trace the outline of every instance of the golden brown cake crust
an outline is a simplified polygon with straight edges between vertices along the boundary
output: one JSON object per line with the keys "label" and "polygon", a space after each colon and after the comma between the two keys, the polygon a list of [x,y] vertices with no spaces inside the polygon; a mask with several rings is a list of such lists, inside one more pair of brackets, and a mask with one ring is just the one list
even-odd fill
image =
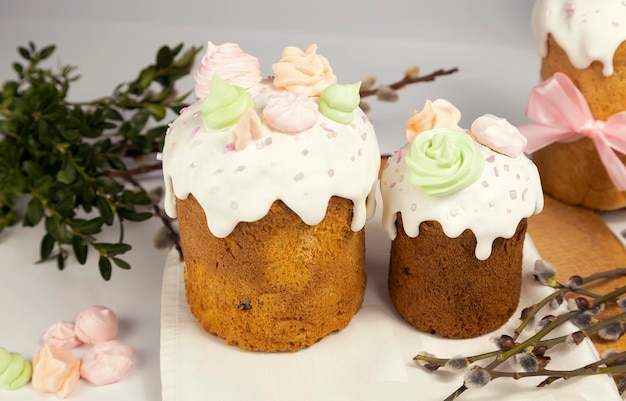
{"label": "golden brown cake crust", "polygon": [[392,243],[388,283],[391,299],[397,311],[406,321],[422,331],[456,339],[473,337],[490,332],[504,325],[515,311],[519,302],[521,287],[522,253],[527,224],[526,218],[521,221],[514,236],[509,239],[498,238],[494,242],[491,256],[485,262],[475,258],[476,237],[468,229],[458,237],[452,239],[446,236],[438,222],[428,221],[420,224],[419,234],[415,239],[407,236],[403,228],[400,213],[397,220],[398,234]]}
{"label": "golden brown cake crust", "polygon": [[361,306],[366,286],[364,251],[364,231],[354,232],[350,229],[353,205],[351,201],[336,197],[331,198],[325,219],[317,225],[308,226],[281,201],[276,201],[263,219],[250,223],[239,223],[231,234],[224,238],[217,238],[209,232],[203,210],[191,194],[187,200],[176,199],[182,246],[184,254],[186,297],[192,313],[206,331],[225,339],[229,343],[247,350],[262,351],[295,351],[310,345],[332,332],[344,328]]}
{"label": "golden brown cake crust", "polygon": [[[532,158],[539,170],[544,191],[560,201],[574,205],[579,205],[594,209],[605,210],[614,210],[626,206],[626,192],[618,191],[611,181],[592,141],[586,138],[570,143],[556,143],[534,152]],[[602,75],[602,64],[595,60],[587,69],[578,69],[572,65],[566,53],[556,42],[549,34],[547,55],[542,59],[541,74],[542,79],[547,79],[557,72],[562,72],[568,76],[584,95],[596,120],[605,120],[613,114],[626,110],[626,41],[619,46],[614,57],[614,73],[608,77]],[[618,154],[621,160],[626,163],[626,156]]]}

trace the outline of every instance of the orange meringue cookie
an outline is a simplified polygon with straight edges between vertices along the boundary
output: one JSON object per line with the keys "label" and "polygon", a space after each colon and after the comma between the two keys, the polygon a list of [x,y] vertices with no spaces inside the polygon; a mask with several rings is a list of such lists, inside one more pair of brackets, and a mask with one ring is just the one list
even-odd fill
{"label": "orange meringue cookie", "polygon": [[105,385],[117,382],[126,377],[133,367],[133,353],[131,348],[127,345],[117,340],[111,340],[96,344],[84,353],[82,360],[80,372],[81,377],[96,385]]}
{"label": "orange meringue cookie", "polygon": [[412,142],[416,135],[422,132],[437,128],[461,129],[458,125],[461,118],[461,113],[456,107],[446,100],[442,99],[438,99],[434,101],[426,100],[424,107],[421,111],[415,111],[407,122],[406,129],[406,137],[408,142]]}
{"label": "orange meringue cookie", "polygon": [[59,321],[48,328],[43,336],[43,342],[46,344],[58,349],[66,350],[70,350],[82,344],[82,341],[76,337],[75,330],[75,325],[73,322],[63,321]]}
{"label": "orange meringue cookie", "polygon": [[75,332],[77,337],[86,344],[92,345],[101,342],[107,341],[116,338],[118,331],[118,320],[116,314],[111,310],[103,306],[95,305],[87,308],[80,312],[75,323]]}
{"label": "orange meringue cookie", "polygon": [[80,361],[69,351],[57,349],[48,345],[44,345],[42,349],[33,355],[32,362],[33,368],[32,379],[32,385],[35,390],[46,393],[54,393],[61,398],[65,398],[75,391],[78,385],[80,377]]}

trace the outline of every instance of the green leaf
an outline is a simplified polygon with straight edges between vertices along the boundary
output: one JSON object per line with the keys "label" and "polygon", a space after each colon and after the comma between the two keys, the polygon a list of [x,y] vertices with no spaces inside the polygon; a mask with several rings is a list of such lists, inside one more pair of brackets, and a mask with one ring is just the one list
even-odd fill
{"label": "green leaf", "polygon": [[166,117],[166,109],[163,105],[159,104],[149,104],[145,107],[155,120],[159,121]]}
{"label": "green leaf", "polygon": [[51,235],[47,234],[42,238],[42,239],[40,247],[40,257],[42,261],[48,259],[50,256],[52,252],[55,242],[55,241]]}
{"label": "green leaf", "polygon": [[142,129],[146,124],[147,123],[150,116],[149,112],[146,110],[138,110],[133,116],[131,119],[131,126],[135,129]]}
{"label": "green leaf", "polygon": [[68,185],[72,183],[76,180],[76,170],[73,166],[68,164],[68,165],[57,173],[56,177],[57,181],[58,181],[64,184],[68,184]]}
{"label": "green leaf", "polygon": [[33,161],[30,160],[26,160],[22,165],[22,170],[34,181],[43,175],[43,170],[41,169],[40,165]]}
{"label": "green leaf", "polygon": [[138,212],[128,211],[126,210],[122,212],[120,209],[120,214],[121,214],[123,218],[129,221],[138,222],[147,220],[154,216],[154,214],[150,212]]}
{"label": "green leaf", "polygon": [[51,216],[46,217],[45,225],[47,233],[56,241],[60,243],[70,243],[72,239],[72,234],[68,231],[66,227],[58,218]]}
{"label": "green leaf", "polygon": [[92,235],[98,233],[102,231],[102,227],[104,224],[104,219],[101,217],[96,217],[89,220],[80,219],[76,219],[71,222],[76,225],[75,226],[82,234],[87,235]]}
{"label": "green leaf", "polygon": [[30,199],[27,205],[26,213],[25,213],[23,221],[24,226],[33,227],[37,225],[40,222],[44,215],[45,210],[43,205],[40,199],[34,197]]}
{"label": "green leaf", "polygon": [[127,270],[131,269],[131,267],[128,263],[121,259],[113,257],[113,262],[119,267],[123,269]]}
{"label": "green leaf", "polygon": [[55,46],[53,45],[49,45],[41,50],[40,53],[40,59],[43,60],[47,58],[54,52],[55,48]]}
{"label": "green leaf", "polygon": [[16,71],[20,77],[23,75],[24,69],[22,65],[16,62],[12,64],[13,68]]}
{"label": "green leaf", "polygon": [[173,62],[174,58],[174,54],[170,48],[166,46],[162,46],[159,50],[157,54],[157,68],[164,68],[168,66]]}
{"label": "green leaf", "polygon": [[133,248],[129,244],[123,243],[94,243],[93,246],[100,251],[102,255],[109,257],[116,256],[124,253],[128,251]]}
{"label": "green leaf", "polygon": [[27,60],[31,60],[31,56],[29,51],[26,48],[22,47],[18,47],[18,51],[21,56],[25,59]]}
{"label": "green leaf", "polygon": [[86,262],[89,248],[82,237],[75,235],[72,239],[72,245],[77,261],[83,266]]}
{"label": "green leaf", "polygon": [[157,77],[157,73],[155,69],[152,67],[148,67],[141,72],[139,77],[137,81],[137,83],[140,89],[147,89],[155,79]]}
{"label": "green leaf", "polygon": [[100,273],[102,277],[105,281],[109,281],[111,277],[112,272],[112,268],[111,263],[108,258],[104,256],[100,256],[99,259],[98,265]]}
{"label": "green leaf", "polygon": [[66,257],[64,253],[60,252],[62,253],[57,254],[57,265],[59,270],[63,270],[65,267],[65,261]]}
{"label": "green leaf", "polygon": [[119,170],[126,170],[127,168],[123,161],[120,158],[116,157],[108,157],[107,160],[111,166],[113,168]]}
{"label": "green leaf", "polygon": [[96,206],[105,223],[110,226],[113,222],[114,215],[108,200],[104,197],[99,196],[96,200]]}

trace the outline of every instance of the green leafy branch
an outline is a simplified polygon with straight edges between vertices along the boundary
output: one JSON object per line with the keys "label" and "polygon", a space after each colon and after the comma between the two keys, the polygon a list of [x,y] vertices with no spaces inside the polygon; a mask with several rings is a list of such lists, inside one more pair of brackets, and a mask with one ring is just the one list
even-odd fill
{"label": "green leafy branch", "polygon": [[[0,231],[20,221],[25,226],[44,224],[46,233],[41,240],[40,261],[55,259],[59,269],[63,269],[71,251],[80,264],[86,263],[90,248],[97,253],[100,273],[105,280],[111,279],[112,264],[127,270],[131,266],[119,257],[132,248],[124,239],[124,223],[147,220],[156,214],[162,219],[164,215],[133,176],[161,168],[159,164],[129,168],[130,163],[137,164],[137,157],[161,151],[166,124],[162,122],[170,111],[178,113],[190,93],[178,94],[175,85],[178,79],[188,75],[200,48],[193,47],[183,52],[183,44],[171,48],[165,45],[158,50],[155,62],[142,70],[134,80],[116,87],[111,95],[88,102],[70,102],[67,98],[71,84],[80,78],[74,66],[65,65],[56,70],[44,67],[43,62],[53,54],[55,45],[38,49],[32,42],[26,47],[18,47],[23,62],[12,63],[17,79],[4,81],[0,94],[0,218]],[[119,236],[116,242],[100,242],[97,238],[105,226],[112,226],[116,221],[119,228]],[[25,214],[18,216],[18,206],[23,198],[26,205]]]}

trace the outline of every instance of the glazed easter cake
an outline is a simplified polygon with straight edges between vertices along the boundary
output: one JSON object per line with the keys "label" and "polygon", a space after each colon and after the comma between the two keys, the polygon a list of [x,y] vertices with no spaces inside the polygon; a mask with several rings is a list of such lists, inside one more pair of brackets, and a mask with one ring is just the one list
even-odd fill
{"label": "glazed easter cake", "polygon": [[541,58],[541,83],[532,91],[526,113],[533,123],[519,128],[528,138],[528,151],[533,152],[532,158],[539,169],[545,192],[566,203],[597,209],[608,210],[626,207],[626,169],[624,165],[626,149],[626,3],[621,0],[537,0],[532,15],[532,28],[537,40]]}
{"label": "glazed easter cake", "polygon": [[326,58],[317,54],[315,44],[304,50],[293,47],[285,48],[279,61],[271,66],[275,75],[263,80],[257,58],[245,53],[235,44],[214,45],[209,42],[207,53],[195,75],[198,100],[183,111],[167,130],[162,157],[166,189],[165,208],[169,216],[178,217],[184,262],[184,275],[187,299],[191,312],[206,331],[246,350],[267,351],[293,351],[309,346],[328,334],[345,327],[361,305],[366,283],[364,264],[364,224],[374,211],[374,191],[380,164],[378,143],[371,123],[359,107],[359,84],[339,85]]}
{"label": "glazed easter cake", "polygon": [[518,305],[521,288],[522,253],[528,217],[541,211],[543,204],[542,190],[537,169],[522,152],[526,139],[505,120],[487,114],[473,121],[469,132],[458,127],[461,116],[459,110],[447,101],[439,99],[433,102],[427,101],[423,110],[414,113],[407,123],[407,144],[392,155],[384,166],[380,183],[383,202],[383,225],[392,241],[388,282],[391,299],[398,313],[408,322],[422,331],[450,338],[465,338],[477,336],[499,328],[508,320]]}

